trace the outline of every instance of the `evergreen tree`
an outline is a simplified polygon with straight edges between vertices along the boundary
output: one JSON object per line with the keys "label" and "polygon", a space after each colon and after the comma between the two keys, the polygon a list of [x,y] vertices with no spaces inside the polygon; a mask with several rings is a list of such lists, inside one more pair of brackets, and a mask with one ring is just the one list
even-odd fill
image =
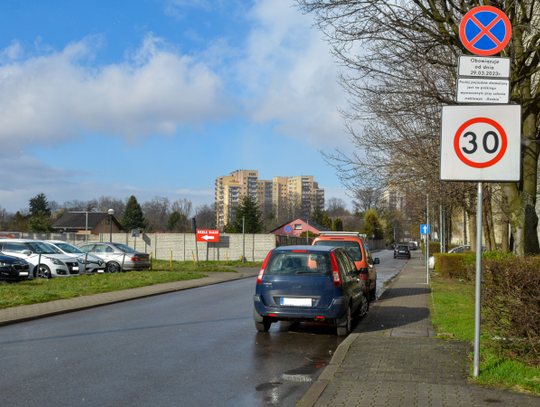
{"label": "evergreen tree", "polygon": [[46,215],[44,211],[40,211],[38,216],[30,218],[28,221],[30,232],[35,233],[46,233],[55,232],[51,225],[50,218]]}
{"label": "evergreen tree", "polygon": [[19,211],[17,211],[11,224],[10,225],[9,229],[14,231],[27,232],[29,231],[28,221],[26,219]]}
{"label": "evergreen tree", "polygon": [[44,216],[50,217],[51,213],[50,207],[48,202],[44,193],[40,193],[34,197],[29,200],[29,205],[30,213],[31,217],[40,217],[40,212],[44,212]]}
{"label": "evergreen tree", "polygon": [[235,219],[231,226],[232,226],[233,233],[242,233],[243,223],[243,219],[245,219],[245,233],[259,233],[263,231],[264,225],[262,219],[262,215],[259,209],[256,200],[252,197],[248,195],[242,197],[240,202],[235,211]]}
{"label": "evergreen tree", "polygon": [[334,231],[343,231],[343,223],[341,219],[340,218],[336,218],[334,221],[333,228]]}
{"label": "evergreen tree", "polygon": [[383,239],[383,229],[377,213],[375,209],[371,209],[366,211],[364,217],[364,232],[370,240],[374,236],[375,239]]}
{"label": "evergreen tree", "polygon": [[122,221],[122,226],[126,231],[130,231],[134,229],[144,229],[146,226],[146,220],[143,215],[142,209],[135,196],[131,196],[129,199],[125,209]]}
{"label": "evergreen tree", "polygon": [[313,221],[322,226],[325,226],[323,225],[324,219],[324,214],[322,210],[317,206],[312,213],[311,218]]}
{"label": "evergreen tree", "polygon": [[182,231],[182,229],[186,229],[187,221],[187,219],[185,215],[180,213],[176,211],[175,211],[173,212],[172,212],[168,219],[167,225],[167,229],[171,231],[178,232]]}

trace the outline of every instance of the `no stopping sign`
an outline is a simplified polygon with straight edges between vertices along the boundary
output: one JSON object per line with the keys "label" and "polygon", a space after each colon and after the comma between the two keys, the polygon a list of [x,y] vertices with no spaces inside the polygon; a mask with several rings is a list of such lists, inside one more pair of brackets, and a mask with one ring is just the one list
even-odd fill
{"label": "no stopping sign", "polygon": [[516,182],[520,180],[521,166],[521,105],[502,105],[500,106],[449,106],[443,107],[441,140],[441,154],[440,179],[447,181],[509,182]]}

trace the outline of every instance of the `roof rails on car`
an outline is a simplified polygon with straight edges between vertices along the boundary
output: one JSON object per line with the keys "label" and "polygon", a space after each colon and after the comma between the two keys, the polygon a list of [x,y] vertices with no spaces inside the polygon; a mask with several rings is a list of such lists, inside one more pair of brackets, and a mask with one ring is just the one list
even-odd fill
{"label": "roof rails on car", "polygon": [[353,236],[361,238],[365,237],[364,236],[358,232],[350,231],[324,231],[319,234],[319,236]]}

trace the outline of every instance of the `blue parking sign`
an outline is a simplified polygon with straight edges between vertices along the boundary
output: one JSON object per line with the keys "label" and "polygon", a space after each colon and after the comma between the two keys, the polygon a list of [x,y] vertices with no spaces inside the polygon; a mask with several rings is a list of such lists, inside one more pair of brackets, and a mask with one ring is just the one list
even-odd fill
{"label": "blue parking sign", "polygon": [[421,234],[428,235],[426,234],[430,234],[430,225],[424,224],[420,226],[420,227]]}

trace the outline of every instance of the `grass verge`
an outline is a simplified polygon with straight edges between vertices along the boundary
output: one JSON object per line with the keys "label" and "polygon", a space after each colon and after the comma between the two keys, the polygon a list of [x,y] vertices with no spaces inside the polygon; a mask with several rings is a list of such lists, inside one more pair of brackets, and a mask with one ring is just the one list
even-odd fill
{"label": "grass verge", "polygon": [[[432,296],[431,307],[433,324],[438,333],[453,334],[455,339],[467,342],[474,342],[474,282],[468,283],[436,276],[432,280]],[[486,333],[482,332],[481,340],[480,367],[480,373],[478,378],[472,378],[472,362],[471,364],[471,381],[477,384],[492,386],[529,394],[540,395],[540,368],[528,366],[515,359],[508,359],[500,357],[485,345],[491,340]],[[469,359],[472,361],[472,352]]]}

